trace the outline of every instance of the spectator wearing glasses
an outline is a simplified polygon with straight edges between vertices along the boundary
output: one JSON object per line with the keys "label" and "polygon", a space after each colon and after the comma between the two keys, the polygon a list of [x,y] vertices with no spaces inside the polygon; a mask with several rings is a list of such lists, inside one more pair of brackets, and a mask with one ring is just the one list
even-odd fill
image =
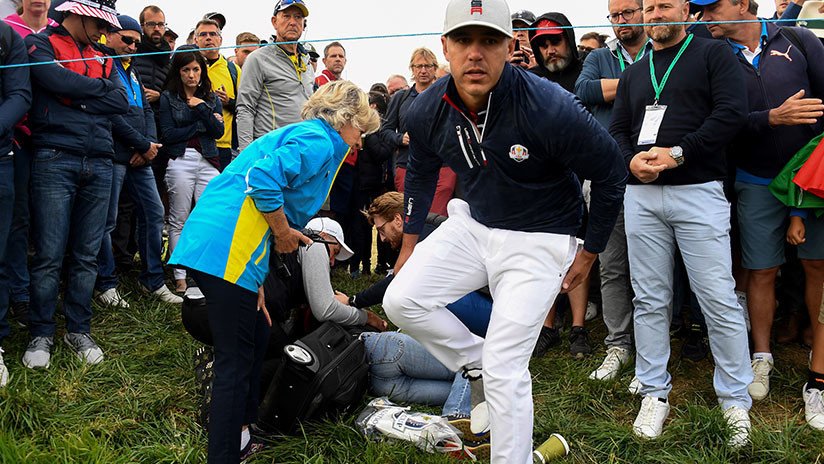
{"label": "spectator wearing glasses", "polygon": [[606,35],[595,32],[590,32],[581,36],[580,42],[577,47],[580,54],[581,54],[582,60],[585,59],[586,55],[597,49],[606,47],[606,42],[610,38]]}
{"label": "spectator wearing glasses", "polygon": [[254,140],[275,129],[301,121],[301,108],[313,92],[314,78],[314,70],[309,61],[309,56],[303,47],[295,43],[302,36],[309,11],[303,0],[279,0],[276,4],[271,21],[275,31],[275,39],[279,44],[261,48],[250,54],[245,63],[245,77],[241,83],[237,103],[237,122],[239,147],[241,151]]}
{"label": "spectator wearing glasses", "polygon": [[117,290],[118,279],[115,270],[115,258],[113,252],[111,234],[117,223],[119,201],[121,190],[125,188],[134,203],[137,216],[137,243],[143,266],[139,280],[143,291],[152,294],[167,303],[180,304],[183,300],[169,291],[165,284],[163,266],[161,258],[161,237],[164,212],[150,165],[159,148],[154,116],[143,89],[142,82],[128,56],[134,54],[140,44],[142,30],[137,20],[121,14],[118,18],[122,28],[117,30],[110,30],[106,35],[106,44],[100,47],[109,54],[123,57],[114,61],[115,69],[127,90],[126,94],[129,100],[129,113],[112,117],[113,135],[115,146],[111,194],[109,202],[106,228],[98,257],[97,301],[105,305],[128,309],[129,305]]}
{"label": "spectator wearing glasses", "polygon": [[[97,271],[96,259],[105,230],[112,178],[112,158],[115,151],[112,136],[111,117],[127,113],[129,105],[125,89],[111,60],[105,60],[95,46],[108,27],[120,28],[112,0],[96,2],[66,2],[55,8],[63,15],[60,27],[26,37],[30,61],[39,65],[31,68],[34,98],[30,116],[35,154],[31,180],[32,220],[35,253],[32,264],[32,295],[29,326],[31,338],[22,362],[28,368],[45,368],[49,366],[55,328],[54,316],[60,285],[61,267],[66,266],[66,281],[62,307],[67,322],[64,339],[70,348],[85,364],[97,364],[103,360],[103,352],[90,336],[92,315],[91,302]],[[74,60],[57,64],[56,60]]]}
{"label": "spectator wearing glasses", "polygon": [[[436,80],[436,72],[438,64],[435,54],[427,48],[420,48],[413,51],[409,66],[413,76],[414,85],[407,90],[399,91],[392,96],[384,123],[381,129],[381,135],[386,143],[398,149],[394,163],[394,179],[396,190],[403,193],[410,140],[407,125],[407,121],[410,115],[410,108],[418,95],[430,87]],[[447,166],[443,166],[439,174],[438,185],[431,207],[431,212],[447,216],[446,205],[453,195],[457,178],[453,171]]]}
{"label": "spectator wearing glasses", "polygon": [[170,65],[170,57],[172,49],[164,39],[166,28],[165,15],[159,7],[151,5],[144,8],[141,12],[139,18],[143,34],[140,45],[137,49],[137,54],[153,54],[146,56],[139,56],[134,58],[134,65],[143,82],[146,89],[146,96],[154,111],[156,111]]}
{"label": "spectator wearing glasses", "polygon": [[[223,136],[217,140],[217,145],[220,162],[220,171],[224,170],[234,158],[233,151],[237,149],[237,143],[235,119],[236,107],[236,98],[241,72],[240,68],[233,63],[227,61],[221,54],[219,49],[222,45],[222,34],[219,21],[211,19],[203,19],[197,23],[195,30],[195,40],[208,65],[208,73],[212,86],[212,91],[219,97],[223,111],[223,119],[225,128]],[[218,17],[223,16],[218,14],[212,14]]]}
{"label": "spectator wearing glasses", "polygon": [[390,97],[394,96],[394,94],[401,90],[405,90],[409,88],[409,84],[405,76],[398,74],[396,74],[389,77],[386,84],[387,90]]}

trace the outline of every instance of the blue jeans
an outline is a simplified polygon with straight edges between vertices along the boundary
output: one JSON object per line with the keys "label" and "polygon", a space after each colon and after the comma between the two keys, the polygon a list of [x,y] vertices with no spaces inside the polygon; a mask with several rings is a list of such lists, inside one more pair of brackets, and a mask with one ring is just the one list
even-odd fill
{"label": "blue jeans", "polygon": [[118,203],[121,191],[124,187],[136,205],[137,223],[137,244],[142,263],[142,271],[138,281],[150,292],[159,289],[164,283],[163,265],[161,259],[161,246],[164,209],[157,190],[153,172],[149,166],[130,168],[125,165],[113,164],[113,170],[111,194],[107,215],[106,228],[98,258],[98,274],[96,289],[102,292],[116,287],[118,281],[115,271],[115,262],[110,235],[117,225]]}
{"label": "blue jeans", "polygon": [[[14,169],[13,156],[5,155],[0,155],[0,262],[6,262],[5,257],[5,253],[13,216],[15,192],[14,179]],[[9,326],[7,322],[7,315],[9,296],[9,282],[5,275],[0,274],[0,344],[9,334]]]}
{"label": "blue jeans", "polygon": [[443,415],[468,417],[471,409],[469,386],[469,382],[458,373],[452,372],[426,351],[422,345],[406,334],[395,332],[374,333],[369,332],[362,334],[370,367],[370,389],[376,396],[387,396],[394,401],[443,406]]}
{"label": "blue jeans", "polygon": [[667,370],[670,353],[669,325],[673,299],[674,260],[676,248],[680,249],[691,286],[695,293],[706,320],[710,344],[715,363],[714,386],[719,401],[724,409],[735,405],[749,410],[752,401],[747,389],[753,378],[749,357],[748,343],[743,311],[734,292],[730,244],[730,209],[719,181],[702,184],[678,186],[628,185],[625,197],[625,217],[632,285],[635,292],[634,326],[636,346],[636,374],[640,381],[642,395],[666,398],[671,390],[671,377]]}
{"label": "blue jeans", "polygon": [[[11,302],[26,302],[30,300],[29,290],[30,282],[28,258],[29,240],[29,227],[30,221],[29,214],[29,187],[31,171],[32,155],[30,148],[16,147],[14,151],[14,210],[6,248],[5,259],[0,262],[0,279],[7,278],[9,287]],[[2,298],[1,304],[4,308],[8,303],[8,298]]]}
{"label": "blue jeans", "polygon": [[32,213],[35,253],[31,271],[32,287],[29,328],[32,337],[55,335],[54,314],[56,307],[63,261],[67,267],[63,306],[68,332],[89,333],[92,314],[91,300],[98,269],[96,259],[105,229],[112,179],[112,160],[104,158],[88,158],[53,149],[37,149],[35,153],[31,182]]}
{"label": "blue jeans", "polygon": [[485,339],[492,312],[492,302],[491,298],[477,291],[470,293],[458,300],[446,306],[471,332]]}

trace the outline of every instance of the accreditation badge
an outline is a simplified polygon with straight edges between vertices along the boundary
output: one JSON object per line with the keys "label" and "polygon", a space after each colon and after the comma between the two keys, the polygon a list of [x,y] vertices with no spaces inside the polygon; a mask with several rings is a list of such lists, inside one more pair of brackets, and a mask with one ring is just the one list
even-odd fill
{"label": "accreditation badge", "polygon": [[640,133],[638,139],[637,145],[641,146],[646,145],[656,145],[658,134],[666,112],[667,106],[665,105],[647,105]]}

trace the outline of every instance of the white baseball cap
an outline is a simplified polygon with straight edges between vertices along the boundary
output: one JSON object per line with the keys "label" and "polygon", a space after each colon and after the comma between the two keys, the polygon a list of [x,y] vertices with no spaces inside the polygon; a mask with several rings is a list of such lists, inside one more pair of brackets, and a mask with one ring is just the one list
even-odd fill
{"label": "white baseball cap", "polygon": [[513,37],[513,32],[509,6],[504,0],[451,0],[447,7],[443,35],[447,35],[457,29],[469,26],[481,26],[490,28],[500,32],[509,37]]}
{"label": "white baseball cap", "polygon": [[323,232],[333,236],[341,246],[341,250],[337,255],[335,259],[337,261],[344,261],[352,257],[354,253],[349,246],[344,243],[344,234],[341,225],[333,219],[321,217],[317,217],[309,221],[306,228],[318,233]]}

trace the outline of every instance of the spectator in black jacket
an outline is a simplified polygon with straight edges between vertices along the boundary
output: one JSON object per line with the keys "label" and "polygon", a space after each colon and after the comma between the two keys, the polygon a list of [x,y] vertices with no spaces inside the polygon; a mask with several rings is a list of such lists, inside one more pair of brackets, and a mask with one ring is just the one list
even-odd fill
{"label": "spectator in black jacket", "polygon": [[[14,127],[23,117],[30,106],[32,97],[29,79],[29,67],[4,68],[0,73],[0,262],[5,262],[5,252],[13,214],[15,191],[14,184],[13,141]],[[27,63],[28,59],[22,37],[0,19],[0,65],[14,65]],[[0,275],[0,346],[9,333],[9,326],[7,322],[7,312],[9,305],[9,282],[6,275]],[[2,350],[0,347],[0,387],[4,387],[8,381],[8,372],[2,357]]]}
{"label": "spectator in black jacket", "polygon": [[[158,194],[150,164],[161,146],[158,141],[154,116],[143,89],[142,82],[134,67],[130,65],[131,58],[121,58],[114,61],[115,69],[127,90],[130,106],[127,115],[116,115],[112,117],[113,135],[115,146],[111,194],[106,224],[106,228],[98,258],[97,301],[103,304],[126,309],[130,306],[117,290],[117,278],[111,238],[111,233],[115,227],[118,214],[118,202],[122,188],[126,188],[130,198],[136,203],[138,246],[143,265],[140,279],[141,289],[156,296],[164,302],[176,304],[182,303],[182,298],[171,293],[165,285],[161,253],[161,237],[163,222],[163,207]],[[107,45],[101,47],[110,55],[127,56],[134,53],[141,39],[140,23],[130,17],[121,14],[118,19],[123,28],[106,33]]]}
{"label": "spectator in black jacket", "polygon": [[722,187],[727,175],[725,148],[747,121],[747,98],[742,69],[726,43],[687,35],[683,23],[689,16],[689,2],[682,0],[644,0],[644,21],[655,24],[645,28],[654,48],[624,72],[619,83],[610,131],[620,146],[632,174],[624,202],[630,270],[635,298],[636,375],[641,383],[642,405],[633,428],[636,435],[646,438],[658,438],[670,408],[667,398],[672,386],[667,364],[670,356],[669,317],[673,294],[673,260],[676,249],[680,249],[691,284],[705,317],[715,363],[714,387],[731,432],[730,446],[742,446],[748,442],[750,423],[748,412],[753,401],[746,389],[753,379],[743,310],[734,291],[730,245],[730,209]]}
{"label": "spectator in black jacket", "polygon": [[569,92],[574,93],[575,83],[583,67],[583,61],[579,55],[576,43],[575,32],[566,16],[561,13],[547,13],[537,18],[529,33],[530,41],[537,66],[530,69],[535,74],[555,82]]}
{"label": "spectator in black jacket", "polygon": [[29,327],[31,338],[22,362],[28,368],[45,368],[49,366],[55,328],[54,316],[60,285],[61,268],[65,261],[67,278],[62,307],[66,317],[66,333],[64,339],[74,353],[86,364],[97,364],[103,360],[103,352],[90,336],[91,302],[97,271],[96,259],[105,229],[111,187],[113,146],[111,118],[128,112],[129,105],[124,87],[111,60],[107,60],[94,46],[109,26],[120,28],[112,0],[106,0],[93,7],[68,0],[56,8],[65,14],[60,27],[26,37],[30,61],[39,64],[31,69],[34,99],[30,116],[35,152],[31,183],[32,221],[35,253],[32,265],[32,295]]}
{"label": "spectator in black jacket", "polygon": [[139,19],[143,34],[141,41],[137,49],[138,54],[152,53],[152,55],[134,57],[134,65],[143,81],[146,97],[155,112],[157,111],[160,97],[171,65],[171,48],[163,38],[166,31],[166,20],[165,15],[159,7],[151,5],[146,7],[141,11]]}

